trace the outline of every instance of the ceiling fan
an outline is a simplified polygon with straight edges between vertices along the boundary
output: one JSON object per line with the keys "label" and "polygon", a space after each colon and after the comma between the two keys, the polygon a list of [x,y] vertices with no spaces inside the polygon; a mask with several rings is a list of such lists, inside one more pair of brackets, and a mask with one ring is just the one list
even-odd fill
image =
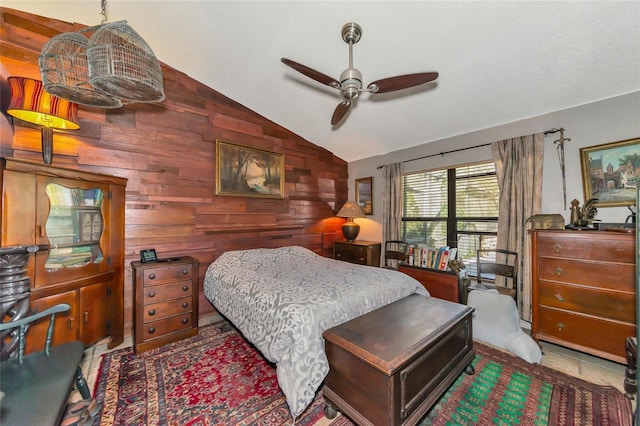
{"label": "ceiling fan", "polygon": [[362,73],[357,69],[353,67],[353,46],[361,39],[362,29],[357,23],[352,22],[344,25],[341,32],[343,40],[349,45],[349,67],[341,73],[339,81],[311,68],[286,58],[280,58],[283,63],[306,76],[323,84],[342,91],[344,99],[336,108],[331,119],[331,125],[337,125],[342,121],[354,103],[361,92],[378,93],[385,93],[404,89],[435,81],[438,77],[438,72],[427,72],[403,75],[381,79],[370,83],[366,88],[362,88]]}

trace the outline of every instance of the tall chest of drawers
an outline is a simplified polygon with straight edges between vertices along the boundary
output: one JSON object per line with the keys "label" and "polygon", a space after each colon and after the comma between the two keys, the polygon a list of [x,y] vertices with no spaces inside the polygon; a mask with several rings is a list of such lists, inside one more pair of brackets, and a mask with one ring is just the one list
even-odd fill
{"label": "tall chest of drawers", "polygon": [[133,274],[133,285],[135,290],[134,313],[134,350],[138,353],[189,337],[196,335],[198,331],[198,263],[194,258],[186,256],[173,261],[145,262],[132,262]]}
{"label": "tall chest of drawers", "polygon": [[621,363],[625,363],[625,340],[627,336],[635,336],[635,235],[604,231],[545,231],[532,231],[532,307],[533,311],[532,334],[535,339],[551,342]]}

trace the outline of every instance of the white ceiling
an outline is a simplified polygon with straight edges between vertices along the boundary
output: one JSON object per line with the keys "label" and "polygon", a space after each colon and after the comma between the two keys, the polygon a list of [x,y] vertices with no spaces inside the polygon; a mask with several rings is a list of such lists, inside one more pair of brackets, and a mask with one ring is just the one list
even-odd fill
{"label": "white ceiling", "polygon": [[[640,90],[640,1],[494,1],[251,1],[159,1],[107,0],[107,21],[125,20],[148,42],[158,59],[348,161],[352,161]],[[284,56],[337,79],[348,64],[348,46],[341,38],[341,27],[352,20],[363,27],[362,39],[354,47],[354,66],[362,72],[364,86],[377,79],[416,72],[439,71],[437,83],[393,93],[376,95],[362,94],[343,123],[335,128],[329,124],[334,108],[342,99],[339,92],[303,76],[280,62]],[[3,1],[1,5],[69,22],[95,26],[102,21],[100,0]]]}

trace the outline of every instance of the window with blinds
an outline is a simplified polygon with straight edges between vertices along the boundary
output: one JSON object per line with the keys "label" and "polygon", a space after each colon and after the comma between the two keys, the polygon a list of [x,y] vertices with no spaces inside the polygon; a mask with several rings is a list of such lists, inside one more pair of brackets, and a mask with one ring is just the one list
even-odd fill
{"label": "window with blinds", "polygon": [[402,239],[413,245],[421,245],[435,248],[447,245],[458,248],[458,257],[469,267],[473,265],[478,248],[496,248],[499,194],[494,163],[491,162],[440,170],[416,172],[403,175],[402,192],[403,196]]}

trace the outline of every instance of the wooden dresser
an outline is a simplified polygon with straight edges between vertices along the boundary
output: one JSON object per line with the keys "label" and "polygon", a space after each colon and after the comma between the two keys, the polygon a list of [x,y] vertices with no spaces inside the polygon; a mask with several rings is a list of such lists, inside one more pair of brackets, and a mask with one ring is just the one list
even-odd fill
{"label": "wooden dresser", "polygon": [[533,311],[532,334],[535,339],[562,345],[621,363],[625,362],[625,337],[636,335],[635,316],[635,235],[604,231],[565,231],[539,230],[532,232],[532,307]]}
{"label": "wooden dresser", "polygon": [[380,242],[365,241],[361,240],[357,240],[355,241],[338,241],[334,242],[334,258],[352,263],[370,266],[380,266],[381,246]]}
{"label": "wooden dresser", "polygon": [[133,274],[133,285],[135,290],[134,313],[134,349],[138,353],[189,337],[196,335],[198,330],[198,262],[191,257],[185,256],[172,261],[142,262],[138,261],[132,262]]}

